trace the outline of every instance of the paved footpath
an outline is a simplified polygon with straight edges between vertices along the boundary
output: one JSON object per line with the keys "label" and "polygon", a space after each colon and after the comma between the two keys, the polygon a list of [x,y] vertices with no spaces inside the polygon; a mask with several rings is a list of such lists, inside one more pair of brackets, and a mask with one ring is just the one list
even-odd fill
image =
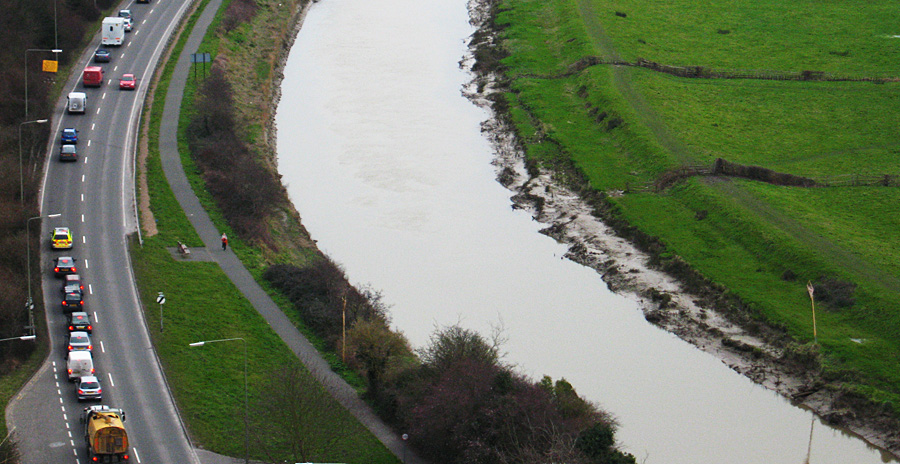
{"label": "paved footpath", "polygon": [[[177,126],[184,89],[190,70],[190,54],[196,52],[222,0],[211,0],[194,27],[178,60],[166,97],[160,131],[159,145],[164,173],[176,198],[212,256],[231,280],[288,346],[334,398],[347,409],[389,449],[399,458],[405,458],[405,463],[426,464],[408,448],[396,433],[376,416],[369,406],[359,398],[354,389],[333,372],[315,348],[295,327],[253,278],[233,252],[221,250],[221,235],[203,208],[188,182],[181,163],[177,143]],[[201,454],[204,464],[230,464],[237,461],[232,458],[206,453]]]}

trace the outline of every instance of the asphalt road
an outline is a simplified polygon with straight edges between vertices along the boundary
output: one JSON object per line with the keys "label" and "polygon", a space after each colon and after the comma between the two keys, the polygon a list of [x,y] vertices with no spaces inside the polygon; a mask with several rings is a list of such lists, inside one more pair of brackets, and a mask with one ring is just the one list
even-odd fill
{"label": "asphalt road", "polygon": [[[41,202],[41,215],[58,214],[62,216],[42,221],[42,237],[48,237],[52,227],[66,226],[72,228],[75,244],[71,251],[50,251],[48,241],[43,239],[40,253],[34,253],[45,273],[42,288],[52,346],[51,353],[44,365],[8,408],[7,420],[22,453],[24,463],[86,463],[87,457],[79,416],[86,404],[80,404],[65,372],[65,350],[66,318],[60,307],[60,280],[52,276],[53,257],[73,255],[85,285],[85,308],[94,318],[93,348],[95,366],[103,387],[103,404],[125,409],[133,463],[199,463],[169,394],[145,326],[133,278],[124,234],[136,230],[132,182],[137,120],[149,78],[174,27],[187,8],[189,0],[152,0],[150,4],[124,4],[121,8],[130,8],[136,18],[134,30],[126,35],[126,43],[119,47],[103,47],[111,50],[112,60],[103,64],[105,82],[100,88],[83,88],[77,75],[68,83],[54,115],[31,115],[36,118],[50,117],[54,135]],[[79,129],[77,163],[58,163],[59,134],[64,126]],[[83,90],[88,96],[86,113],[72,115],[64,113],[65,93]],[[136,92],[118,89],[118,77],[131,72],[139,78]],[[88,64],[94,50],[91,46],[75,68]],[[94,42],[99,45],[99,30]]]}

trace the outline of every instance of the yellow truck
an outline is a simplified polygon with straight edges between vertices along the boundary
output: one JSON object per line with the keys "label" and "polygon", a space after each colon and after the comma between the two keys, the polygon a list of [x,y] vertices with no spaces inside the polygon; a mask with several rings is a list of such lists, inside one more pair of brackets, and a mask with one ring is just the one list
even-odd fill
{"label": "yellow truck", "polygon": [[84,409],[81,421],[84,425],[84,436],[87,446],[89,462],[110,463],[121,463],[129,461],[127,432],[124,427],[125,413],[122,409],[114,408],[104,405],[95,405]]}

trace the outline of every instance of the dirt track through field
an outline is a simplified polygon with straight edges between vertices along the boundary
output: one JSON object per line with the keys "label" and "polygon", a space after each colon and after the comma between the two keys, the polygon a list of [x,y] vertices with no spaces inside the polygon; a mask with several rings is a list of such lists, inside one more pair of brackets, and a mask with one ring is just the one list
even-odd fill
{"label": "dirt track through field", "polygon": [[[637,114],[643,124],[650,128],[655,137],[662,147],[676,157],[678,161],[684,164],[697,164],[697,160],[692,156],[688,149],[675,138],[667,129],[661,118],[631,85],[628,74],[635,71],[631,67],[612,66],[611,71],[615,86]],[[590,0],[578,0],[579,11],[588,34],[594,45],[605,58],[616,60],[621,59],[606,35],[602,26],[597,19],[598,15],[594,10]]]}

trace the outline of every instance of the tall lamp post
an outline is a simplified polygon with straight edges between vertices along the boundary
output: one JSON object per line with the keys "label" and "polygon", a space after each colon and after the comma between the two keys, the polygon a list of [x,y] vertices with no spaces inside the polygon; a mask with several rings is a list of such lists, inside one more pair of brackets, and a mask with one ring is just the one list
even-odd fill
{"label": "tall lamp post", "polygon": [[63,51],[57,48],[55,49],[27,49],[25,52],[25,118],[28,119],[28,52],[51,52],[55,54],[61,53]]}
{"label": "tall lamp post", "polygon": [[239,341],[243,342],[244,352],[244,423],[245,445],[245,464],[249,464],[249,441],[248,418],[248,397],[247,374],[247,348],[245,339],[238,337],[239,338],[218,339],[216,340],[200,341],[188,344],[191,347],[200,347],[206,344],[211,343],[234,341]]}
{"label": "tall lamp post", "polygon": [[37,337],[34,335],[25,335],[27,336],[14,337],[2,339],[0,339],[0,342],[6,341],[17,340],[33,340]]}
{"label": "tall lamp post", "polygon": [[[22,127],[23,125],[32,123],[43,124],[48,122],[48,119],[40,119],[38,120],[26,121],[19,124],[18,138],[19,140],[19,160],[20,182],[20,191],[21,203],[24,207],[24,184],[23,171],[22,148]],[[27,103],[26,106],[27,109]]]}
{"label": "tall lamp post", "polygon": [[29,319],[29,327],[33,336],[35,328],[33,317],[33,304],[31,280],[30,249],[30,223],[32,220],[44,218],[53,218],[61,216],[61,214],[58,213],[45,216],[36,216],[26,220],[26,239],[27,261],[28,298],[26,302],[26,308],[28,309]]}

